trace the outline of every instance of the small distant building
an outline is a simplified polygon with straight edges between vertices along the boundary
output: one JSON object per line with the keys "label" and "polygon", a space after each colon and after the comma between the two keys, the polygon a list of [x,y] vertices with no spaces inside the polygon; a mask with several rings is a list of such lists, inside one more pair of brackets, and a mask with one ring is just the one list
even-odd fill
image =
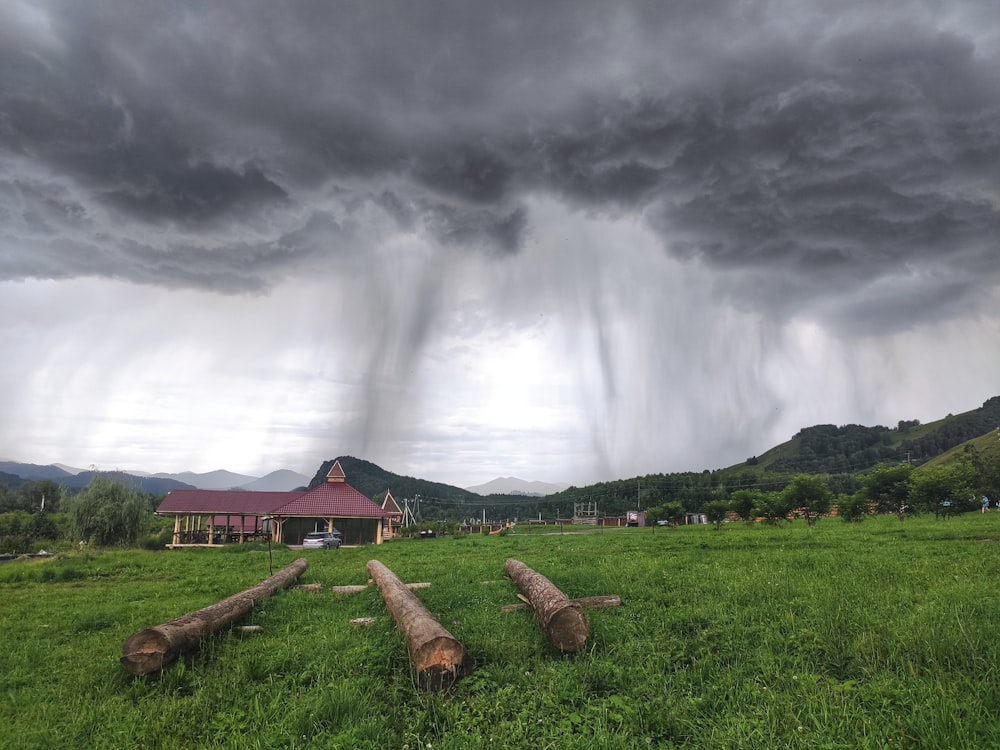
{"label": "small distant building", "polygon": [[580,503],[574,503],[574,510],[572,520],[572,524],[597,525],[599,517],[598,504],[595,502],[584,502]]}
{"label": "small distant building", "polygon": [[631,527],[644,527],[646,524],[646,511],[642,510],[629,510],[626,514],[626,526]]}
{"label": "small distant building", "polygon": [[302,492],[268,492],[201,490],[172,490],[156,510],[157,515],[175,517],[172,543],[167,547],[208,546],[271,539],[277,543],[296,545],[311,531],[341,531],[344,545],[381,544],[387,512],[346,482],[346,477],[338,459],[329,471],[325,482],[310,490]]}
{"label": "small distant building", "polygon": [[391,491],[387,490],[383,501],[381,505],[382,510],[386,513],[383,523],[383,539],[389,540],[399,536],[404,514],[393,497]]}

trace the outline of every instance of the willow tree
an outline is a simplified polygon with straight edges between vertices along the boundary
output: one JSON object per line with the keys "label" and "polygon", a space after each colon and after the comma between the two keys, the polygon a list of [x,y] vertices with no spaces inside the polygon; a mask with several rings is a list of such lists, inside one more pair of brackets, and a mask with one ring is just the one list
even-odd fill
{"label": "willow tree", "polygon": [[111,478],[96,476],[82,493],[63,502],[75,535],[83,540],[89,540],[101,546],[136,543],[151,516],[149,506],[144,495],[137,490]]}

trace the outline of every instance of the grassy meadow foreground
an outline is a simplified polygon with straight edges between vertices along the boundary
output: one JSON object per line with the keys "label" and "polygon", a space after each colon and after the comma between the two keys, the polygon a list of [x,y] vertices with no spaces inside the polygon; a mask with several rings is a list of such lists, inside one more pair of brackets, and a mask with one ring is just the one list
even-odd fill
{"label": "grassy meadow foreground", "polygon": [[[244,621],[264,627],[262,634],[220,633],[157,679],[132,679],[118,663],[122,643],[131,633],[213,603],[270,575],[267,548],[146,552],[71,553],[61,559],[0,565],[0,746],[7,748],[612,748],[679,747],[702,748],[1000,748],[1000,561],[1000,513],[974,513],[948,521],[878,517],[857,526],[829,518],[810,529],[801,521],[776,527],[730,524],[722,528],[624,529],[560,535],[538,533],[393,542],[381,547],[305,552],[274,548],[274,571],[302,555],[311,563],[301,582],[324,584],[322,593],[289,590],[267,601]],[[325,587],[366,582],[365,563],[378,558],[406,581],[433,583],[416,594],[475,658],[477,668],[444,697],[415,689],[404,637],[396,630],[375,587],[351,596],[335,596]],[[516,588],[502,575],[505,558],[516,557],[546,576],[571,597],[618,593],[623,607],[589,612],[591,635],[584,653],[564,657],[550,647],[530,612],[500,613],[501,605],[516,602]],[[358,617],[376,617],[368,628],[348,624]]]}

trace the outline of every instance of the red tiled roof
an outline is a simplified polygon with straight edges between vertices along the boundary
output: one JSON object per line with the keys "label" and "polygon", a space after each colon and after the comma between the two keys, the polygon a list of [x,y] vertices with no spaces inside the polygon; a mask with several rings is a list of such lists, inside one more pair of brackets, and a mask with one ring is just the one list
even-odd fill
{"label": "red tiled roof", "polygon": [[274,510],[274,516],[305,516],[351,518],[380,518],[389,515],[375,503],[345,482],[326,482],[292,499],[284,505]]}
{"label": "red tiled roof", "polygon": [[232,490],[171,490],[155,512],[172,514],[181,513],[218,514],[270,515],[278,508],[303,494],[302,492],[263,492]]}

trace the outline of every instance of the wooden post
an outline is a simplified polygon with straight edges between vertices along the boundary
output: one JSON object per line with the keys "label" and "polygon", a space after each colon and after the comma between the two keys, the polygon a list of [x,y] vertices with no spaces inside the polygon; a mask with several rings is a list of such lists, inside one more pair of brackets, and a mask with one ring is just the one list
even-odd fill
{"label": "wooden post", "polygon": [[417,673],[418,681],[423,687],[433,690],[446,690],[471,669],[472,661],[458,641],[451,635],[397,576],[378,560],[372,560],[367,563],[367,571],[378,587],[389,611],[397,625],[404,633],[407,639],[409,653]]}
{"label": "wooden post", "polygon": [[162,624],[135,633],[123,643],[121,663],[132,675],[139,676],[161,671],[174,663],[182,653],[194,649],[209,635],[230,627],[253,609],[256,604],[295,582],[309,566],[306,558],[300,558],[270,577],[250,588],[217,603]]}
{"label": "wooden post", "polygon": [[565,652],[576,652],[583,646],[589,634],[589,623],[580,605],[572,601],[559,589],[546,578],[516,559],[510,558],[505,563],[505,571],[523,594],[527,597],[550,641],[558,650]]}

